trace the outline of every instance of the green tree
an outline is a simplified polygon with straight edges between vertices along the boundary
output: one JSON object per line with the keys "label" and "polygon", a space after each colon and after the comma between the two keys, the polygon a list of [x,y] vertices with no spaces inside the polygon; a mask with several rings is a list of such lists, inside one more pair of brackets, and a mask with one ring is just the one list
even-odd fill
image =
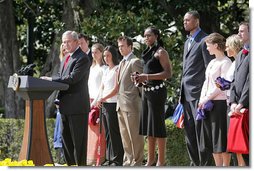
{"label": "green tree", "polygon": [[[146,0],[113,0],[109,1],[101,0],[66,0],[62,1],[52,0],[15,0],[11,2],[7,0],[0,0],[0,23],[3,29],[1,31],[0,50],[4,56],[1,59],[0,70],[6,72],[1,72],[0,78],[4,88],[5,98],[4,102],[6,117],[16,117],[21,110],[17,105],[20,104],[15,98],[16,96],[12,90],[5,89],[10,75],[17,71],[21,65],[26,65],[29,63],[36,63],[37,76],[42,75],[53,75],[57,73],[59,66],[59,61],[58,57],[61,38],[61,34],[66,30],[75,30],[79,32],[83,32],[91,36],[93,42],[100,42],[104,44],[111,44],[116,45],[116,40],[119,35],[123,33],[133,38],[143,34],[144,29],[150,25],[154,25],[161,30],[163,40],[173,64],[173,76],[168,82],[168,96],[170,102],[176,101],[179,91],[181,71],[183,44],[186,38],[186,33],[183,28],[183,16],[189,10],[198,10],[201,16],[201,28],[208,33],[215,32],[219,32],[226,37],[229,35],[237,32],[239,22],[244,20],[248,21],[249,17],[248,0],[186,0],[182,1],[176,0],[158,0],[154,1]],[[54,94],[48,99],[47,114],[52,116]],[[135,54],[139,55],[146,46],[140,42],[136,42]],[[34,31],[28,34],[27,29]],[[16,29],[14,27],[16,21]],[[10,113],[17,113],[15,115]]]}
{"label": "green tree", "polygon": [[1,87],[3,87],[4,104],[5,112],[7,117],[17,117],[22,108],[20,108],[20,105],[23,105],[18,97],[17,99],[14,91],[8,88],[7,87],[9,76],[12,75],[15,70],[19,67],[20,63],[20,61],[18,57],[18,50],[16,34],[17,34],[16,29],[14,15],[12,5],[12,1],[6,0],[1,0],[0,3],[0,25],[1,29],[0,36],[0,55],[1,53],[0,62],[0,79],[2,79],[1,83]]}

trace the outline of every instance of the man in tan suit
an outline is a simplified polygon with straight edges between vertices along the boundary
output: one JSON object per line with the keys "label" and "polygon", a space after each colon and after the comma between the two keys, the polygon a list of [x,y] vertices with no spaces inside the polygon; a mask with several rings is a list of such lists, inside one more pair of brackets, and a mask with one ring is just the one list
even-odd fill
{"label": "man in tan suit", "polygon": [[143,68],[142,67],[141,62],[132,52],[133,43],[131,39],[124,36],[118,37],[118,47],[121,54],[123,58],[119,65],[119,72],[117,82],[118,80],[118,94],[117,105],[116,109],[118,113],[118,118],[120,131],[124,150],[123,166],[139,166],[142,164],[144,151],[144,140],[143,136],[139,135],[139,123],[141,107],[141,97],[140,91],[134,84],[131,80],[131,73],[136,72],[142,73]]}

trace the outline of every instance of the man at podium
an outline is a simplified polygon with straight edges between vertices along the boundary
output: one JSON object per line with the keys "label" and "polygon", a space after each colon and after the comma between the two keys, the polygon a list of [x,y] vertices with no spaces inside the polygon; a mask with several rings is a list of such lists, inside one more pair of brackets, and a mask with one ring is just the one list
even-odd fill
{"label": "man at podium", "polygon": [[87,158],[86,156],[87,152],[87,140],[88,118],[88,114],[90,110],[90,106],[88,88],[88,78],[89,74],[90,62],[88,56],[83,52],[79,46],[78,38],[78,34],[74,31],[65,31],[62,36],[62,41],[64,48],[70,53],[62,61],[60,67],[59,75],[55,77],[49,77],[43,76],[42,79],[64,83],[69,85],[69,89],[60,91],[57,98],[59,99],[59,109],[61,114],[63,126],[62,136],[63,142],[64,155],[68,166],[72,165],[85,166]]}

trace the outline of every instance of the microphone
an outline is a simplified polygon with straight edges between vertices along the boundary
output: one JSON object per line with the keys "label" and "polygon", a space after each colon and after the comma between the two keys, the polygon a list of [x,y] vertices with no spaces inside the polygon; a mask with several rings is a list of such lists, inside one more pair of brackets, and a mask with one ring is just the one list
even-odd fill
{"label": "microphone", "polygon": [[37,65],[35,64],[30,64],[26,66],[21,68],[18,72],[19,75],[24,75],[33,76],[34,72],[35,74],[34,67]]}

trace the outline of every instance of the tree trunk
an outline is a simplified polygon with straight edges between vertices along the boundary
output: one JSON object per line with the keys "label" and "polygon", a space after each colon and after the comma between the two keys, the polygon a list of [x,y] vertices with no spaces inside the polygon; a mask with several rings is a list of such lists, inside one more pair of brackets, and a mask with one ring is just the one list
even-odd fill
{"label": "tree trunk", "polygon": [[1,56],[0,61],[0,70],[4,92],[4,99],[5,117],[10,118],[18,118],[22,116],[24,116],[24,101],[19,98],[13,90],[7,87],[10,74],[11,76],[15,71],[16,73],[17,69],[20,65],[20,63],[18,59],[18,50],[17,43],[16,28],[14,15],[13,10],[13,5],[11,0],[0,0],[0,26],[1,30],[0,35],[0,52]]}

